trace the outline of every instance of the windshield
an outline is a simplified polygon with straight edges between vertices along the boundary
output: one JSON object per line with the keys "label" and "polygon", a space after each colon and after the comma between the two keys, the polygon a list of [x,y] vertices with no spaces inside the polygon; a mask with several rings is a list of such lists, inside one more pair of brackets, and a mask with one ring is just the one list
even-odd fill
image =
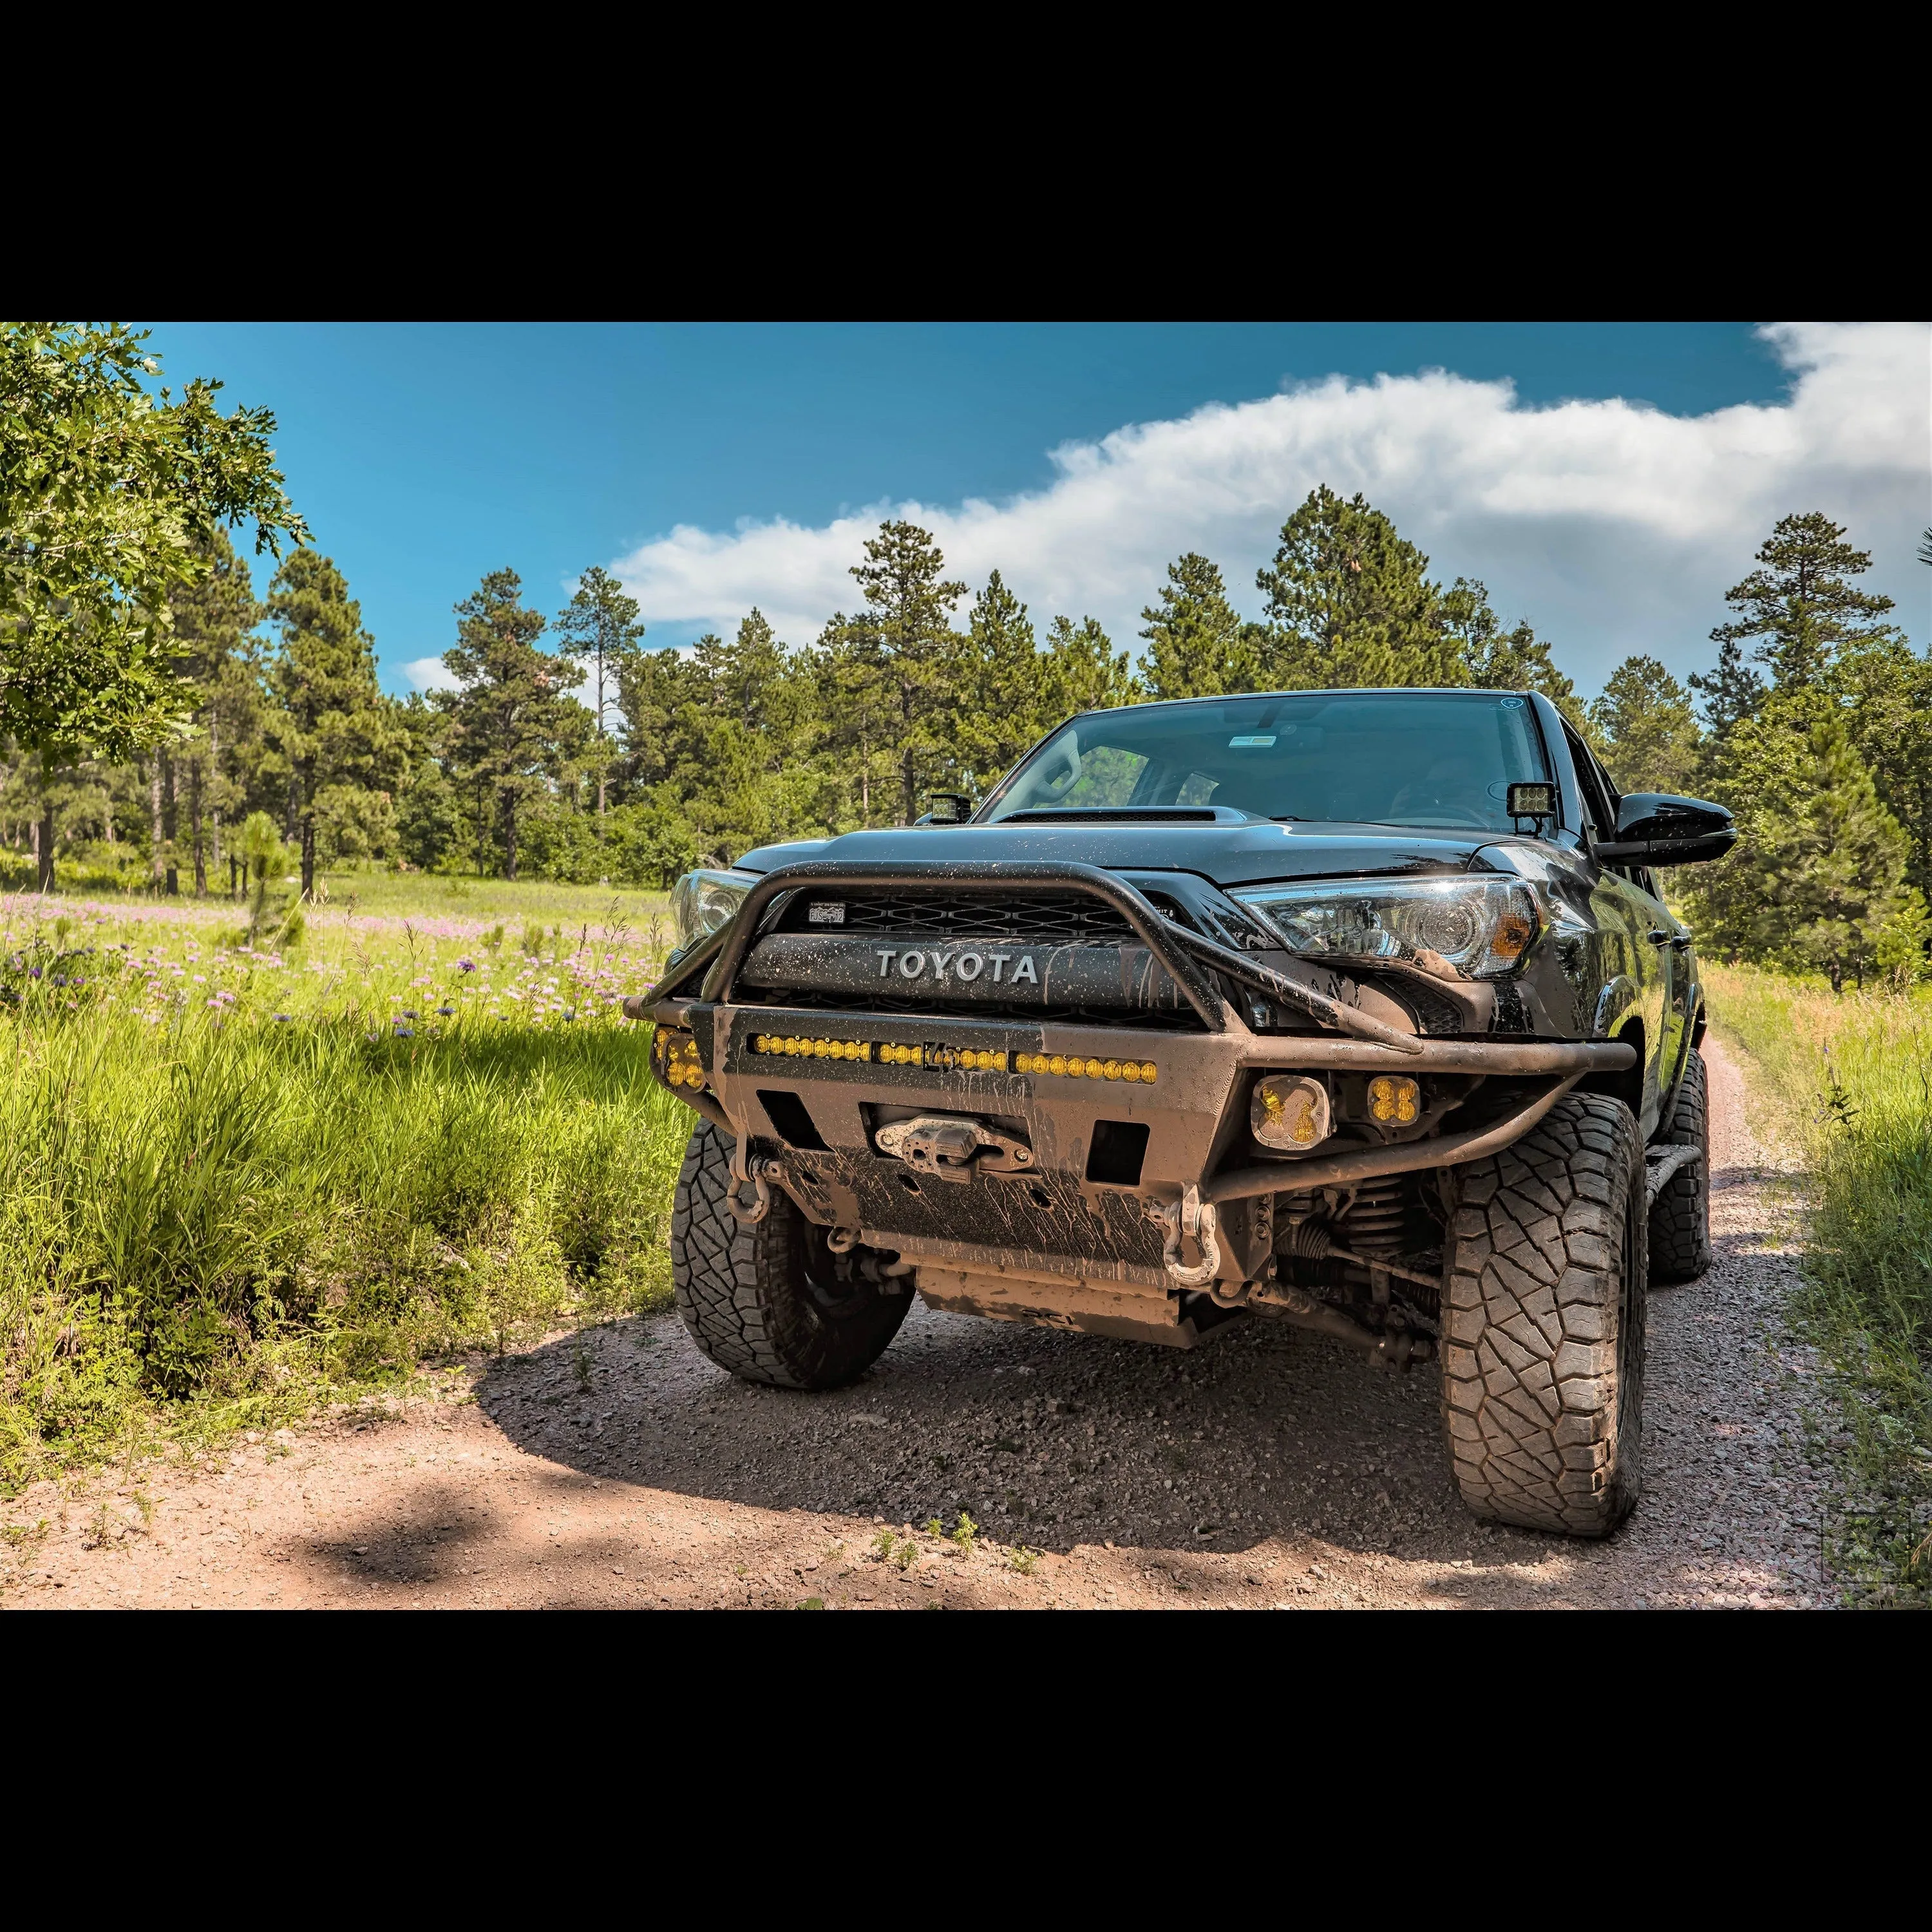
{"label": "windshield", "polygon": [[1262,695],[1124,708],[1080,717],[1048,741],[994,797],[981,822],[995,822],[1020,810],[1217,806],[1274,818],[1510,830],[1506,791],[1510,783],[1550,778],[1537,724],[1524,698],[1490,692],[1402,691]]}

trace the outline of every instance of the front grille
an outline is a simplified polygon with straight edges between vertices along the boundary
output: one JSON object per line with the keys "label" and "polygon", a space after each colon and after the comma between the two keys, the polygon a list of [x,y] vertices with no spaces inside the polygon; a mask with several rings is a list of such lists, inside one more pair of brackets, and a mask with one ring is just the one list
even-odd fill
{"label": "front grille", "polygon": [[1172,1011],[1009,1002],[992,999],[975,999],[968,1008],[936,1002],[930,996],[908,998],[800,988],[767,988],[742,983],[733,997],[740,1004],[799,1010],[844,1012],[914,1017],[1007,1020],[1032,1026],[1055,1024],[1130,1026],[1136,1030],[1201,1033],[1205,1029],[1190,1006]]}
{"label": "front grille", "polygon": [[[1122,914],[1105,901],[1084,894],[1030,895],[1018,891],[1005,900],[996,895],[931,892],[880,894],[803,893],[787,910],[778,930],[939,941],[967,940],[1037,945],[1114,940],[1132,936],[1132,928]],[[807,908],[812,904],[843,905],[844,917],[836,925],[811,923]]]}

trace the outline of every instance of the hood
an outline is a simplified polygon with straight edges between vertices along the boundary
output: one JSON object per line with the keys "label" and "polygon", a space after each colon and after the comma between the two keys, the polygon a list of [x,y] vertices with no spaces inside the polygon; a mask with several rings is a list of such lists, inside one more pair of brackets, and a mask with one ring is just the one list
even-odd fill
{"label": "hood", "polygon": [[1492,830],[1406,830],[1388,826],[1250,820],[1244,823],[1094,824],[1011,824],[923,826],[857,832],[829,840],[804,841],[761,847],[737,860],[737,869],[761,874],[807,860],[862,864],[999,861],[1075,861],[1120,872],[1190,872],[1222,886],[1295,878],[1438,874],[1467,871],[1481,848],[1511,842]]}

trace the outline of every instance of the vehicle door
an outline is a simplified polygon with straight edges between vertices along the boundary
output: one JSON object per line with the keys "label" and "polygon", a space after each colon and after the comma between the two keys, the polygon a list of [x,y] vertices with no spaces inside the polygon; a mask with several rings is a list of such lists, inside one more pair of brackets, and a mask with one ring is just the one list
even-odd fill
{"label": "vehicle door", "polygon": [[[1659,901],[1637,883],[1631,868],[1599,862],[1592,891],[1592,910],[1605,942],[1604,964],[1606,981],[1615,974],[1628,982],[1629,1002],[1641,1020],[1644,1046],[1639,1124],[1646,1142],[1658,1126],[1660,1100],[1676,1063],[1664,1056],[1681,1039],[1681,1026],[1673,1033],[1671,1021],[1671,943],[1679,928]],[[1586,744],[1566,725],[1565,734],[1586,817],[1586,848],[1614,836],[1616,824],[1616,794]]]}
{"label": "vehicle door", "polygon": [[1659,1106],[1666,1102],[1681,1072],[1686,1047],[1694,965],[1690,952],[1690,934],[1666,906],[1648,868],[1617,867],[1641,895],[1649,921],[1646,936],[1655,952],[1659,966],[1663,1000],[1657,1057]]}

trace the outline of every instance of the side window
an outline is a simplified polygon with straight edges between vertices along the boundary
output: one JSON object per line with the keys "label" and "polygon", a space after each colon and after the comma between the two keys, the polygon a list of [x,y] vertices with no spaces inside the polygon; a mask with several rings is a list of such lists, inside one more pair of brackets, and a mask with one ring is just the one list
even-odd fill
{"label": "side window", "polygon": [[1584,803],[1584,809],[1596,838],[1607,838],[1616,828],[1616,813],[1599,768],[1588,748],[1574,731],[1566,728],[1565,736]]}
{"label": "side window", "polygon": [[[1607,774],[1588,748],[1572,733],[1566,732],[1588,811],[1597,826],[1599,838],[1612,836],[1616,825],[1618,794]],[[1648,868],[1628,864],[1616,864],[1609,867],[1642,891],[1662,903]]]}

